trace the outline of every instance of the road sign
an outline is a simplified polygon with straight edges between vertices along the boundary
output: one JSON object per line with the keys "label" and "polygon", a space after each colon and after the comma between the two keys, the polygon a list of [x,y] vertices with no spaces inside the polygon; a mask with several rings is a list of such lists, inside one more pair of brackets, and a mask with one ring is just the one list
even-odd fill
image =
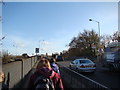
{"label": "road sign", "polygon": [[39,53],[39,48],[35,48],[35,53]]}

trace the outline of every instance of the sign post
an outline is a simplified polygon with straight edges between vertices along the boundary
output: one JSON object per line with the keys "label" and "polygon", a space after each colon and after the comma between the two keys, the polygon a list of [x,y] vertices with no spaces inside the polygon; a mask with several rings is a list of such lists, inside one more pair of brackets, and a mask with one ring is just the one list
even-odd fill
{"label": "sign post", "polygon": [[39,48],[35,48],[35,50],[36,56],[38,52],[39,54]]}

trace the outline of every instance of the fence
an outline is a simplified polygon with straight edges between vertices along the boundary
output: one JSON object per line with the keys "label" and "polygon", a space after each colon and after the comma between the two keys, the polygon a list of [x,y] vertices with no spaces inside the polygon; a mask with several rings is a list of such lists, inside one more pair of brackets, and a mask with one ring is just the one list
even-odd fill
{"label": "fence", "polygon": [[[27,60],[18,61],[4,65],[3,66],[3,72],[8,76],[6,80],[5,79],[6,83],[10,84],[9,85],[9,88],[12,88],[20,86],[21,82],[21,80],[25,79],[24,78],[29,72],[34,65],[36,63],[37,59],[36,57],[31,57],[33,58],[25,59]],[[68,68],[61,65],[60,64],[60,69],[62,80],[63,78],[63,83],[65,84],[66,88],[90,88],[88,89],[96,88],[100,88],[100,90],[102,89],[109,90],[110,90],[110,89],[103,85],[101,85],[101,84],[94,81],[82,75],[81,74],[74,71]]]}
{"label": "fence", "polygon": [[105,86],[100,84],[100,83],[94,81],[86,77],[81,74],[74,71],[66,67],[62,66],[60,66],[60,68],[61,76],[64,82],[66,88],[87,88],[91,89],[96,88],[100,88],[100,90],[102,89],[107,90],[111,90],[109,88]]}
{"label": "fence", "polygon": [[29,72],[34,65],[35,65],[37,61],[37,57],[30,57],[32,58],[25,59],[19,60],[21,61],[16,61],[11,63],[5,64],[2,66],[2,70],[5,74],[5,78],[6,76],[5,81],[4,83],[6,84],[6,82],[9,86],[9,88],[13,88],[18,87],[21,85],[22,81]]}

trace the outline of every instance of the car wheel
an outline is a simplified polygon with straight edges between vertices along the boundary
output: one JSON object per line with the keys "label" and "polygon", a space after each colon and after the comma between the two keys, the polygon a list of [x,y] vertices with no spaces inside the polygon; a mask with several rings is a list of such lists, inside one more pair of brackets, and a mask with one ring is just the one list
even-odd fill
{"label": "car wheel", "polygon": [[109,69],[112,73],[114,70],[114,66],[113,65],[109,65]]}
{"label": "car wheel", "polygon": [[108,69],[112,72],[114,71],[114,67],[112,66]]}
{"label": "car wheel", "polygon": [[96,72],[94,71],[90,72],[93,74]]}
{"label": "car wheel", "polygon": [[76,68],[75,71],[78,72],[78,68]]}
{"label": "car wheel", "polygon": [[71,65],[69,65],[70,70],[71,69]]}

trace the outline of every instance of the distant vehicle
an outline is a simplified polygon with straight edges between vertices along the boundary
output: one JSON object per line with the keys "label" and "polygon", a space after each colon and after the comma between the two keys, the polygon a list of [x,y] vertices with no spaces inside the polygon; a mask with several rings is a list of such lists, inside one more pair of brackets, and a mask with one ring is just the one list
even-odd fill
{"label": "distant vehicle", "polygon": [[72,61],[69,66],[70,68],[75,70],[79,72],[94,72],[96,69],[96,64],[89,59],[76,59]]}
{"label": "distant vehicle", "polygon": [[57,58],[57,54],[52,54],[52,58],[56,58],[55,59]]}
{"label": "distant vehicle", "polygon": [[58,57],[57,55],[56,61],[64,61],[64,57],[60,55]]}
{"label": "distant vehicle", "polygon": [[20,58],[16,58],[15,61],[22,61],[22,59]]}
{"label": "distant vehicle", "polygon": [[42,58],[49,60],[50,60],[50,58],[46,56],[45,56]]}
{"label": "distant vehicle", "polygon": [[28,54],[26,53],[25,53],[21,55],[25,58],[29,58]]}
{"label": "distant vehicle", "polygon": [[13,59],[11,59],[7,62],[10,63],[16,61]]}
{"label": "distant vehicle", "polygon": [[104,61],[103,66],[108,67],[110,71],[120,71],[120,42],[113,42],[109,44],[104,50]]}

